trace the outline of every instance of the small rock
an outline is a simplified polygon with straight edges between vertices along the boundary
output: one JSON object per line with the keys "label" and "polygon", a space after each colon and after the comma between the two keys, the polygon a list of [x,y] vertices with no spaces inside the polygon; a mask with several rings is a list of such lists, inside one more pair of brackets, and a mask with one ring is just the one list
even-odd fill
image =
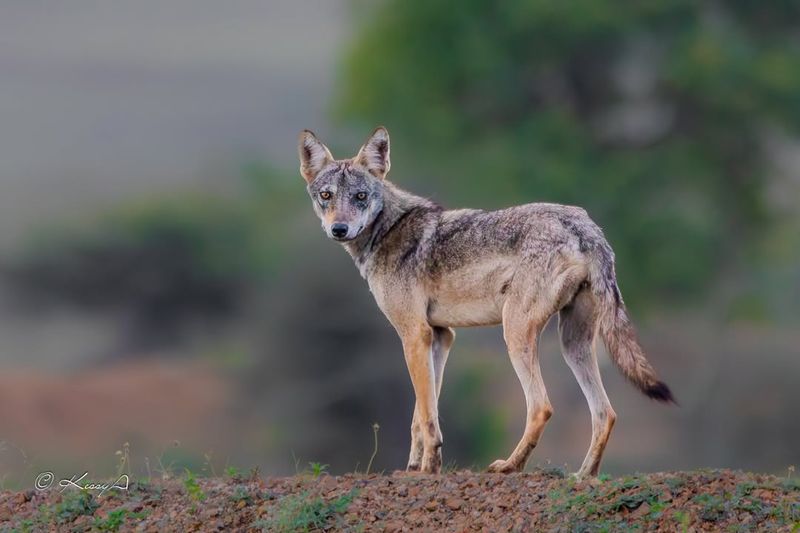
{"label": "small rock", "polygon": [[638,518],[641,517],[645,516],[646,514],[650,512],[650,506],[647,502],[643,502],[638,508],[631,513],[631,515]]}
{"label": "small rock", "polygon": [[458,498],[447,498],[445,501],[445,505],[450,509],[454,511],[460,510],[464,506],[464,501]]}
{"label": "small rock", "polygon": [[418,525],[422,525],[424,522],[423,517],[426,516],[419,512],[413,512],[413,511],[406,514],[406,523],[417,526]]}
{"label": "small rock", "polygon": [[439,508],[439,503],[435,500],[430,500],[425,506],[425,508],[429,511],[433,511]]}
{"label": "small rock", "polygon": [[765,489],[761,489],[753,492],[753,495],[758,498],[762,500],[772,500],[774,496],[774,493],[770,490]]}
{"label": "small rock", "polygon": [[207,511],[203,512],[203,517],[206,519],[214,518],[215,516],[219,516],[222,510],[218,508],[213,508],[215,509],[208,509]]}
{"label": "small rock", "polygon": [[330,475],[326,475],[321,478],[318,483],[324,490],[331,490],[337,487],[338,483],[337,479]]}
{"label": "small rock", "polygon": [[394,521],[386,524],[384,531],[386,533],[397,533],[402,531],[403,527],[403,523],[399,521]]}

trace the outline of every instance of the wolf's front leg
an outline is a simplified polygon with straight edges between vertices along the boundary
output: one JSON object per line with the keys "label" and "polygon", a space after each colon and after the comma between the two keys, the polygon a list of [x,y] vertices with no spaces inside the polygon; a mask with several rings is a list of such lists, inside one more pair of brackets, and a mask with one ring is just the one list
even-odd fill
{"label": "wolf's front leg", "polygon": [[411,442],[407,471],[419,471],[421,466],[424,451],[422,434],[418,411],[418,403],[415,403],[415,405],[411,428]]}
{"label": "wolf's front leg", "polygon": [[[451,328],[439,327],[433,327],[433,339],[431,349],[431,355],[434,369],[437,403],[441,393],[443,374],[449,352],[455,338],[455,333]],[[407,469],[409,471],[419,471],[423,456],[423,446],[422,429],[419,419],[419,402],[416,402],[414,412],[411,429],[411,447]]]}
{"label": "wolf's front leg", "polygon": [[434,334],[433,329],[425,323],[407,328],[403,328],[400,332],[402,339],[405,357],[416,396],[415,416],[412,425],[412,447],[408,469],[413,469],[416,457],[415,450],[421,447],[422,451],[420,470],[427,473],[438,473],[441,469],[441,455],[442,437],[438,420],[437,393],[434,367],[431,350]]}

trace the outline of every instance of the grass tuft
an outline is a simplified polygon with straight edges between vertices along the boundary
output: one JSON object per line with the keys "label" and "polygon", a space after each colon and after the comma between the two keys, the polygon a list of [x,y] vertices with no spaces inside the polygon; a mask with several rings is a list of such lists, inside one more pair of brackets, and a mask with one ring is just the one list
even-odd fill
{"label": "grass tuft", "polygon": [[297,495],[284,497],[279,503],[277,508],[271,518],[257,522],[256,526],[270,532],[284,532],[307,531],[327,529],[331,525],[330,522],[345,512],[357,495],[357,489],[353,490],[330,501],[325,500],[319,496],[312,496],[308,491]]}

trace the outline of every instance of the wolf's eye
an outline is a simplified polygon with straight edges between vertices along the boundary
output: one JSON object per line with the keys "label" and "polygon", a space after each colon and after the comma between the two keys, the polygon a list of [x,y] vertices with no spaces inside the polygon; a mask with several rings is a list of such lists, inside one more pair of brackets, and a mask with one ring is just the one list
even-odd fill
{"label": "wolf's eye", "polygon": [[323,191],[319,193],[320,198],[323,200],[329,200],[331,197],[331,193],[328,191]]}
{"label": "wolf's eye", "polygon": [[362,201],[366,200],[367,196],[367,193],[365,192],[360,192],[356,194],[356,199],[360,201]]}

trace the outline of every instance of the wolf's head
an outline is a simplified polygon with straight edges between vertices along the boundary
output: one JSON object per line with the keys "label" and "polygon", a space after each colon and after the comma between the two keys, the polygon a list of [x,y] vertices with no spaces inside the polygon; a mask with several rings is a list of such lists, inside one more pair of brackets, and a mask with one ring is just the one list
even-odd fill
{"label": "wolf's head", "polygon": [[305,130],[299,136],[300,171],[308,184],[307,188],[315,211],[322,223],[323,230],[332,239],[343,242],[353,240],[366,228],[370,226],[383,207],[384,179],[390,168],[389,149],[389,136],[386,128],[380,127],[375,130],[353,159],[335,160],[326,146],[320,142],[312,132]]}

